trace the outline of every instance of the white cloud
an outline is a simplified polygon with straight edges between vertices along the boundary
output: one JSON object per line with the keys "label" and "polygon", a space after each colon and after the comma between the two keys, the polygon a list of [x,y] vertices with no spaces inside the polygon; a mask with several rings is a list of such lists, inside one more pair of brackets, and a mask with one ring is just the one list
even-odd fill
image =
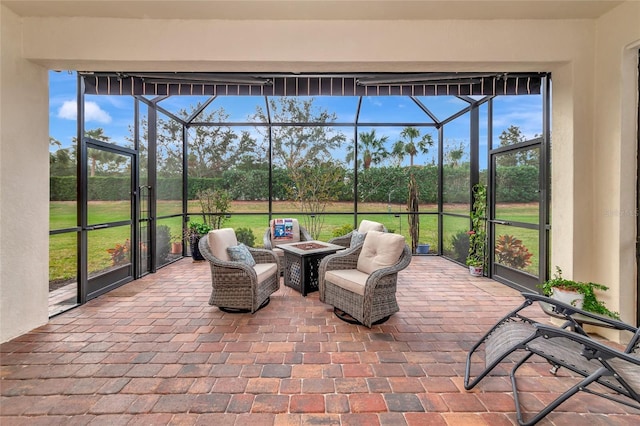
{"label": "white cloud", "polygon": [[[100,123],[106,124],[110,123],[112,119],[108,112],[104,111],[97,103],[89,101],[90,102],[85,102],[85,121],[88,122],[94,121]],[[75,101],[65,101],[58,111],[58,117],[63,119],[74,120],[77,118],[77,105]]]}

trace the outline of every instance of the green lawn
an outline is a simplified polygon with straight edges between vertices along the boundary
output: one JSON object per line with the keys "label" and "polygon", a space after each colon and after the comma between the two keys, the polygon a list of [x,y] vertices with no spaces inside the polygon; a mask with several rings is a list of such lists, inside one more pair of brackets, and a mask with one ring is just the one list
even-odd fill
{"label": "green lawn", "polygon": [[[129,227],[125,226],[93,231],[89,233],[89,272],[94,273],[107,269],[113,265],[111,254],[107,251],[125,243],[131,233]],[[62,281],[75,279],[76,273],[76,233],[50,236],[50,281]],[[267,202],[234,202],[231,209],[232,215],[222,226],[237,229],[242,227],[251,229],[255,238],[254,246],[259,247],[263,245],[263,236],[268,225]],[[403,235],[409,240],[407,215],[405,205],[388,205],[384,203],[359,204],[358,220],[367,219],[381,222],[391,231]],[[90,202],[88,214],[90,224],[99,224],[128,219],[130,214],[128,202],[100,202]],[[323,224],[318,239],[326,241],[334,236],[334,231],[343,226],[353,224],[352,202],[330,204],[325,211],[338,212],[346,213],[322,215]],[[74,202],[50,202],[50,229],[72,228],[76,226],[76,206]],[[420,242],[431,244],[431,251],[437,251],[437,215],[427,213],[436,211],[436,205],[422,205],[421,210]],[[519,204],[510,209],[503,206],[497,211],[503,213],[499,219],[532,223],[537,221],[537,207]],[[532,264],[527,270],[535,272],[538,264],[537,251],[537,235],[536,231],[517,228],[498,227],[498,234],[517,231],[516,236],[523,240],[523,244],[534,254]],[[457,232],[467,231],[468,221],[463,218],[455,218],[455,221],[445,220],[444,250],[449,250],[451,236]],[[292,202],[273,202],[273,210],[281,213],[276,217],[295,217],[305,226],[305,218]],[[180,213],[181,203],[176,201],[160,201],[158,205],[158,216]],[[181,235],[181,221],[179,217],[158,220],[157,224],[169,226],[172,238]],[[189,205],[190,217],[192,221],[201,222],[200,207],[197,201],[191,201]],[[446,212],[465,214],[468,206],[447,205]],[[370,214],[377,211],[383,214]]]}

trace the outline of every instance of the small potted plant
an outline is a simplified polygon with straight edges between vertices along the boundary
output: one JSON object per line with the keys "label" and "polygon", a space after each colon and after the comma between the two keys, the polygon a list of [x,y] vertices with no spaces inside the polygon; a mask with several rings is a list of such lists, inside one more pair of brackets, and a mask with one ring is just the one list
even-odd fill
{"label": "small potted plant", "polygon": [[474,256],[469,256],[466,260],[466,264],[469,268],[470,275],[475,276],[482,276],[484,268],[484,263],[482,259],[478,257]]}
{"label": "small potted plant", "polygon": [[543,294],[581,309],[602,315],[608,316],[615,319],[619,319],[619,313],[610,311],[606,306],[604,302],[598,300],[594,290],[607,291],[608,287],[597,283],[573,281],[562,277],[562,270],[556,265],[556,272],[553,279],[548,280],[540,286]]}
{"label": "small potted plant", "polygon": [[182,244],[183,240],[181,235],[172,235],[171,238],[171,254],[182,254]]}
{"label": "small potted plant", "polygon": [[204,257],[202,255],[199,250],[198,245],[200,238],[208,233],[212,228],[208,224],[194,222],[190,222],[185,234],[185,239],[188,240],[191,248],[192,260],[195,261],[204,261]]}

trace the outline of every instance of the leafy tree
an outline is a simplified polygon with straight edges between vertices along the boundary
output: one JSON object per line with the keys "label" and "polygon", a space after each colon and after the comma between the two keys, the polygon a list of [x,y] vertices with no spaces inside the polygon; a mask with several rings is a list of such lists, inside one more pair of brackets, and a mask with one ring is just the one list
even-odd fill
{"label": "leafy tree", "polygon": [[300,204],[302,212],[305,213],[303,220],[305,227],[313,237],[318,240],[324,224],[324,213],[329,202],[337,199],[342,187],[342,183],[344,179],[345,173],[343,166],[332,161],[319,161],[315,165],[302,167],[302,168],[290,171],[292,177],[296,184],[294,195],[296,201]]}
{"label": "leafy tree", "polygon": [[62,143],[53,137],[51,135],[49,138],[49,142],[50,146],[56,146],[59,148],[61,147]]}
{"label": "leafy tree", "polygon": [[[230,126],[198,126],[192,128],[189,134],[188,157],[189,173],[190,177],[218,177],[222,172],[236,167],[240,164],[247,165],[259,164],[266,161],[266,147],[258,145],[257,140],[244,130],[239,136]],[[228,120],[229,115],[221,108],[205,115],[202,120],[208,122],[223,122]]]}
{"label": "leafy tree", "polygon": [[443,161],[444,165],[449,165],[452,167],[458,167],[465,156],[465,150],[466,146],[464,142],[460,142],[455,145],[455,141],[453,144],[448,144],[444,150],[443,157]]}
{"label": "leafy tree", "polygon": [[[530,149],[501,155],[498,158],[498,164],[505,167],[512,166],[518,166],[529,165],[538,166],[539,160],[539,154],[537,150]],[[502,132],[499,137],[501,147],[514,145],[523,142],[527,140],[518,126],[511,125],[511,126]]]}
{"label": "leafy tree", "polygon": [[[88,156],[90,177],[92,177],[98,174],[104,175],[120,173],[122,164],[126,162],[126,158],[121,155],[100,149],[90,148],[87,153]],[[104,129],[100,128],[97,128],[85,131],[85,137],[95,140],[111,143],[112,141],[110,137],[104,133]]]}
{"label": "leafy tree", "polygon": [[229,211],[231,204],[231,198],[229,194],[226,190],[218,190],[206,189],[197,193],[202,213],[203,223],[211,229],[221,229],[223,224],[227,219],[227,214]]}
{"label": "leafy tree", "polygon": [[[260,122],[287,123],[317,123],[317,126],[275,126],[271,128],[273,164],[291,170],[314,164],[318,158],[331,158],[333,150],[340,148],[345,139],[344,134],[335,132],[333,128],[322,125],[337,121],[337,115],[328,111],[314,107],[314,98],[304,99],[287,97],[269,98],[269,116],[259,105],[253,118]],[[256,129],[265,136],[268,141],[269,129],[262,127]]]}
{"label": "leafy tree", "polygon": [[[263,133],[265,141],[271,137],[272,147],[272,157],[274,169],[283,168],[293,185],[286,189],[289,197],[300,204],[303,212],[307,213],[304,220],[305,226],[314,237],[318,237],[322,228],[324,219],[321,214],[330,200],[337,199],[344,177],[344,168],[341,163],[331,159],[333,151],[340,148],[345,140],[344,134],[337,132],[330,126],[323,126],[337,120],[337,115],[314,106],[314,98],[307,99],[286,97],[268,99],[269,114],[258,105],[253,118],[260,122],[285,123],[300,123],[304,125],[276,126],[269,128],[258,127],[257,131]],[[309,126],[305,123],[315,123],[319,125]]]}
{"label": "leafy tree", "polygon": [[[250,170],[266,165],[266,147],[260,146],[248,131],[242,131],[239,136],[231,127],[222,124],[211,126],[191,126],[188,131],[188,155],[187,160],[190,177],[202,178],[209,177],[218,177],[222,172],[235,168]],[[182,125],[178,121],[168,117],[159,116],[157,123],[157,159],[158,175],[162,177],[174,177],[182,175],[183,167]],[[209,123],[223,123],[229,119],[229,115],[225,111],[223,107],[213,111],[203,113],[197,120]],[[176,114],[179,118],[188,119],[201,105],[197,104],[191,106],[187,109],[181,109]],[[148,123],[146,119],[141,123],[141,134],[148,134]],[[146,147],[142,144],[141,151],[146,151]]]}
{"label": "leafy tree", "polygon": [[414,166],[414,157],[420,153],[427,154],[430,147],[432,147],[434,142],[430,134],[426,134],[420,139],[420,130],[410,126],[403,129],[400,134],[403,139],[398,141],[394,144],[392,152],[393,156],[397,158],[400,164],[404,159],[405,155],[409,155],[410,159],[410,166]]}
{"label": "leafy tree", "polygon": [[61,148],[61,142],[50,136],[50,147],[58,147],[54,152],[50,152],[50,176],[76,176],[76,150],[75,145],[68,148]]}
{"label": "leafy tree", "polygon": [[[389,136],[377,137],[375,129],[374,129],[369,132],[362,132],[359,134],[357,147],[362,156],[362,166],[364,170],[368,170],[372,164],[379,164],[390,155],[386,149],[385,145]],[[346,163],[350,163],[354,160],[355,154],[355,143],[352,143],[347,149]]]}

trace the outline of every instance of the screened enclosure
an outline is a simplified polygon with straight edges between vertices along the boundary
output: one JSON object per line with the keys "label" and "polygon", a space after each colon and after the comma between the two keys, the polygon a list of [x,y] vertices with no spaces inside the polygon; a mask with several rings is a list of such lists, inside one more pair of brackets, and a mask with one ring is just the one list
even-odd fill
{"label": "screened enclosure", "polygon": [[[78,146],[51,148],[51,288],[74,288],[68,304],[79,304],[190,254],[189,229],[195,224],[234,228],[242,242],[259,248],[271,218],[297,218],[315,239],[325,241],[354,229],[363,218],[382,222],[389,231],[404,235],[416,255],[440,255],[463,265],[469,255],[470,238],[480,236],[485,243],[482,254],[485,275],[513,286],[532,289],[548,276],[549,228],[550,77],[544,73],[450,73],[337,75],[154,73],[78,73]],[[106,101],[117,105],[121,119],[100,127],[87,120],[87,108]],[[480,185],[486,189],[485,208],[480,213],[482,229],[473,229],[474,195]]]}

